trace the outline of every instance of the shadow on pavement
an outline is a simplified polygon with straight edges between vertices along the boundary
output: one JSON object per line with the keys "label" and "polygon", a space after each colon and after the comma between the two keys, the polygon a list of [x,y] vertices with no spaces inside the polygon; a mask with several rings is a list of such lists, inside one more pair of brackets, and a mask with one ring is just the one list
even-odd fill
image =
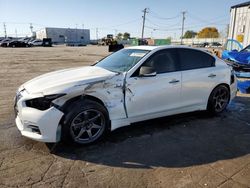
{"label": "shadow on pavement", "polygon": [[239,97],[229,106],[227,111],[220,115],[215,117],[210,117],[204,112],[189,113],[142,122],[128,127],[121,128],[113,132],[104,140],[96,144],[88,146],[82,146],[71,144],[68,145],[60,143],[54,147],[52,153],[59,156],[70,159],[83,161],[115,167],[132,168],[172,167],[186,167],[205,164],[239,157],[250,154],[250,122],[249,118],[250,106],[250,98]]}

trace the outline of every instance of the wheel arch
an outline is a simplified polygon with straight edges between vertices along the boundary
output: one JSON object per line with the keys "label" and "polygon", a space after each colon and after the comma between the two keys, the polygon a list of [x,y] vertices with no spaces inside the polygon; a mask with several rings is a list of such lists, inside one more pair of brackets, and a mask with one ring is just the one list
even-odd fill
{"label": "wheel arch", "polygon": [[207,107],[208,109],[209,100],[211,95],[216,88],[220,86],[224,86],[227,87],[228,91],[229,89],[229,96],[231,99],[231,95],[230,86],[226,83],[221,83],[217,85],[212,89],[212,90],[209,95],[207,99]]}
{"label": "wheel arch", "polygon": [[65,104],[63,104],[60,108],[60,110],[64,111],[63,112],[73,103],[77,101],[83,100],[81,101],[88,100],[94,101],[100,104],[104,107],[105,107],[107,111],[108,111],[108,110],[105,105],[103,101],[100,99],[91,95],[78,95],[80,96],[76,96],[72,98],[65,102]]}
{"label": "wheel arch", "polygon": [[[81,101],[88,100],[96,102],[103,106],[107,111],[108,112],[108,116],[110,120],[110,113],[108,109],[105,105],[103,101],[100,99],[94,96],[90,95],[84,95],[86,94],[82,95],[76,96],[72,98],[65,102],[65,104],[63,104],[60,108],[61,111],[65,113],[67,113],[68,106],[69,108],[73,103],[77,101]],[[111,121],[109,120],[108,129],[111,130]],[[63,120],[64,122],[65,115],[61,118],[60,125]]]}

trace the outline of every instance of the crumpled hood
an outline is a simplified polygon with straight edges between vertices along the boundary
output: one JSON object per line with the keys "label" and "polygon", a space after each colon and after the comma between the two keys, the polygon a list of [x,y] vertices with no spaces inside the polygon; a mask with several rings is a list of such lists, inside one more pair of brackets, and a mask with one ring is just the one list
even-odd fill
{"label": "crumpled hood", "polygon": [[[249,64],[250,60],[250,53],[248,52],[227,52],[227,60],[228,58],[236,60],[237,63],[242,64]],[[225,52],[224,56],[226,54]]]}
{"label": "crumpled hood", "polygon": [[35,78],[23,84],[21,87],[26,89],[28,93],[49,93],[51,89],[52,90],[61,90],[66,89],[74,85],[83,84],[99,81],[107,79],[107,78],[115,75],[116,73],[107,70],[100,67],[92,66],[85,66],[87,67],[82,67],[66,69],[53,72],[42,75]]}
{"label": "crumpled hood", "polygon": [[241,52],[239,53],[234,55],[236,60],[240,63],[245,64],[249,64],[250,57],[250,53],[248,52]]}

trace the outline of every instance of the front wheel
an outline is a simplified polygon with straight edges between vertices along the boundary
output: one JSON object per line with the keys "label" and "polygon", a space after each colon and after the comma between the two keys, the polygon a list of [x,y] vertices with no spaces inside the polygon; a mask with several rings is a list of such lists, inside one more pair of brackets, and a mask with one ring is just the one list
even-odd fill
{"label": "front wheel", "polygon": [[80,101],[74,102],[74,104],[69,106],[68,111],[65,117],[65,120],[63,124],[63,131],[62,138],[63,140],[67,140],[68,136],[73,142],[80,144],[88,144],[93,143],[102,138],[107,131],[108,130],[109,118],[107,110],[100,104],[96,102],[88,100],[83,100],[85,101]]}
{"label": "front wheel", "polygon": [[222,85],[220,85],[214,89],[210,95],[208,102],[207,110],[211,113],[214,114],[218,114],[224,111],[226,108],[229,102],[230,98],[230,94],[229,90],[226,86]]}

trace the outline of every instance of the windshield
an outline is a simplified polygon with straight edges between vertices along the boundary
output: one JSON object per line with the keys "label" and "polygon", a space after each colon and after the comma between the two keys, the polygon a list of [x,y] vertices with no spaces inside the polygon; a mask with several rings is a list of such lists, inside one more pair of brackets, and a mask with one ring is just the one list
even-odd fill
{"label": "windshield", "polygon": [[109,56],[108,56],[96,64],[95,66],[101,67],[108,70],[115,72],[126,72],[139,62],[149,51],[148,50],[132,49],[123,49],[116,52],[114,53]]}
{"label": "windshield", "polygon": [[248,46],[241,51],[243,52],[250,52],[250,45]]}

